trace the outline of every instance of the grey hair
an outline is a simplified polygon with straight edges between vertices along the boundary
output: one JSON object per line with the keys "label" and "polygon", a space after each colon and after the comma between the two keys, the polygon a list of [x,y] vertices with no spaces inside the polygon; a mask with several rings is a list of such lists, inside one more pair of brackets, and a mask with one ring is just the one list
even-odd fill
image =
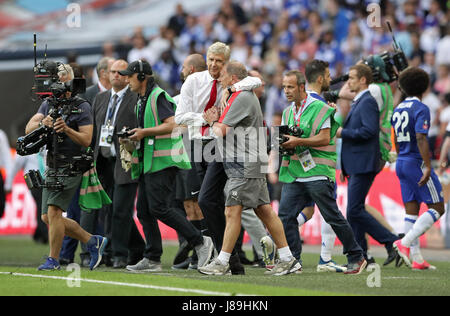
{"label": "grey hair", "polygon": [[230,59],[231,51],[230,47],[227,45],[221,42],[216,42],[209,47],[207,52],[207,56],[211,54],[219,55],[218,54],[225,56],[224,57],[226,62],[227,61]]}
{"label": "grey hair", "polygon": [[245,66],[245,65],[240,62],[236,61],[230,61],[226,66],[227,73],[230,75],[235,75],[239,78],[238,79],[242,80],[248,76],[248,72]]}
{"label": "grey hair", "polygon": [[102,70],[106,70],[108,69],[108,65],[111,60],[114,60],[114,58],[108,57],[103,57],[98,63],[96,67],[96,71],[98,76],[100,76],[100,71]]}

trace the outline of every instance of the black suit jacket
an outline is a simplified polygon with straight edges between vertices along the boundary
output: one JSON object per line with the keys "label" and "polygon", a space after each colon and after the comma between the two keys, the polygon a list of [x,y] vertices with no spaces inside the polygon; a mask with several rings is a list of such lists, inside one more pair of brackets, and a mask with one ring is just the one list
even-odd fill
{"label": "black suit jacket", "polygon": [[79,96],[86,100],[92,105],[94,100],[96,96],[100,91],[98,84],[93,84],[95,85],[89,86],[84,93]]}
{"label": "black suit jacket", "polygon": [[[117,155],[114,170],[114,178],[115,184],[120,184],[135,183],[136,181],[132,180],[130,171],[127,172],[122,168],[120,158],[120,146],[116,133],[121,130],[125,126],[131,128],[135,128],[138,126],[135,111],[135,107],[139,96],[128,88],[123,97],[115,121],[113,141]],[[94,130],[94,135],[93,139],[95,140],[94,149],[94,157],[96,161],[100,152],[99,142],[101,131],[101,126],[104,124],[111,95],[111,91],[106,91],[98,94],[95,98],[93,102]]]}

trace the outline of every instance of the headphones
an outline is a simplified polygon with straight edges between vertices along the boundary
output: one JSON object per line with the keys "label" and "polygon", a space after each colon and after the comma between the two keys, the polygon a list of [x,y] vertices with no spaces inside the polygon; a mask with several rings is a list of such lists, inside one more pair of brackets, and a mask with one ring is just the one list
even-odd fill
{"label": "headphones", "polygon": [[137,79],[141,82],[143,82],[144,81],[146,77],[144,73],[142,60],[138,60],[139,64],[139,74],[138,72]]}

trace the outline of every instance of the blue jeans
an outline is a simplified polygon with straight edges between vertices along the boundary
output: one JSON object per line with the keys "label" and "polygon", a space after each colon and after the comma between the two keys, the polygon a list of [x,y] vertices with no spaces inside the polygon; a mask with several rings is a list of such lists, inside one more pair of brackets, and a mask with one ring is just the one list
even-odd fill
{"label": "blue jeans", "polygon": [[297,217],[302,209],[314,202],[318,207],[324,220],[331,226],[344,247],[343,251],[347,258],[349,264],[359,262],[363,257],[363,251],[356,241],[352,230],[348,222],[337,207],[336,199],[334,197],[334,183],[326,180],[306,182],[296,182],[283,185],[282,193],[279,210],[279,215],[284,227],[287,240],[292,253],[298,259],[300,259],[302,248],[300,235],[298,226]]}

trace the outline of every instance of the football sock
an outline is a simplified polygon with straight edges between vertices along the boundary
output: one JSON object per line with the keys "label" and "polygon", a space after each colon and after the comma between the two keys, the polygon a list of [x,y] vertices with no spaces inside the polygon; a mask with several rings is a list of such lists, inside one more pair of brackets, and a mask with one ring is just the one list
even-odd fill
{"label": "football sock", "polygon": [[305,216],[303,212],[300,212],[300,213],[297,218],[298,224],[300,226],[301,226],[307,222],[308,220],[306,216]]}
{"label": "football sock", "polygon": [[291,252],[289,246],[284,247],[279,249],[278,250],[279,257],[281,261],[286,262],[292,260],[293,257]]}
{"label": "football sock", "polygon": [[[410,251],[411,258],[415,261],[419,263],[423,263],[423,258],[421,254],[419,238],[418,238],[412,242],[410,248],[411,253]],[[418,218],[418,216],[416,215],[408,215],[408,213],[405,217],[404,233],[406,234],[412,229]]]}
{"label": "football sock", "polygon": [[404,237],[401,242],[403,246],[407,247],[411,247],[412,243],[432,227],[432,226],[440,217],[439,213],[435,209],[430,209],[420,216],[415,223],[409,232]]}
{"label": "football sock", "polygon": [[223,252],[225,251],[220,251],[220,252],[217,258],[221,264],[226,265],[228,264],[231,256],[231,253]]}
{"label": "football sock", "polygon": [[330,261],[332,258],[332,252],[334,247],[336,236],[331,226],[322,219],[321,228],[322,241],[321,252],[321,258],[326,262]]}

